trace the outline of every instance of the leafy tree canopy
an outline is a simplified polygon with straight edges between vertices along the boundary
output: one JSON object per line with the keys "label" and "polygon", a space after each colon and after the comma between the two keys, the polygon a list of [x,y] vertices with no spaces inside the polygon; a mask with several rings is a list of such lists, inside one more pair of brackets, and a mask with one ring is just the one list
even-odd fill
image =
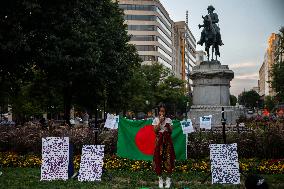
{"label": "leafy tree canopy", "polygon": [[239,103],[244,106],[249,108],[253,108],[257,106],[257,102],[260,100],[260,96],[259,95],[256,91],[252,90],[248,91],[246,91],[241,93],[238,98]]}
{"label": "leafy tree canopy", "polygon": [[276,98],[277,101],[283,103],[284,101],[284,28],[283,26],[280,30],[278,43],[277,46],[277,51],[275,55],[276,59],[275,61],[276,61],[272,68],[271,74],[272,76],[272,82],[271,80],[272,87],[276,92],[277,93]]}
{"label": "leafy tree canopy", "polygon": [[233,95],[230,95],[230,104],[231,106],[235,106],[237,102],[237,97]]}
{"label": "leafy tree canopy", "polygon": [[[132,70],[139,64],[140,60],[133,45],[127,44],[130,38],[127,34],[126,28],[123,17],[123,11],[119,9],[118,4],[110,0],[101,0],[97,1],[89,0],[72,1],[66,0],[51,0],[47,1],[41,0],[32,0],[20,1],[15,0],[7,1],[1,1],[0,26],[0,58],[3,60],[0,68],[0,83],[7,83],[12,86],[12,89],[18,86],[22,87],[27,80],[36,86],[39,82],[48,89],[37,88],[44,98],[46,91],[56,91],[59,99],[63,99],[66,119],[69,120],[69,112],[72,103],[76,103],[91,109],[97,107],[107,96],[105,95],[113,96],[114,92],[110,89],[118,84],[122,85],[129,80]],[[11,93],[11,87],[7,87],[8,92]]]}

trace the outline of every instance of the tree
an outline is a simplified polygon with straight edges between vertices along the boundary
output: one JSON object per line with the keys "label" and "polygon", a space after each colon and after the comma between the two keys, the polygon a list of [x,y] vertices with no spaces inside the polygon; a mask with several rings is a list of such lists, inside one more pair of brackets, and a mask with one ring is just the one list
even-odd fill
{"label": "tree", "polygon": [[279,38],[279,42],[278,40],[276,55],[275,53],[276,60],[275,64],[273,64],[271,73],[272,77],[272,82],[271,80],[272,88],[275,90],[276,94],[277,100],[281,102],[284,102],[284,58],[283,60],[284,54],[284,28],[283,26],[280,30],[280,33],[278,34]]}
{"label": "tree", "polygon": [[274,64],[272,68],[272,83],[271,81],[272,87],[275,91],[277,95],[276,96],[278,97],[279,101],[284,101],[284,69],[284,62],[278,62]]}
{"label": "tree", "polygon": [[35,4],[31,1],[19,1],[13,0],[9,1],[5,0],[0,2],[0,57],[1,61],[0,68],[0,86],[1,88],[0,99],[2,99],[2,103],[13,103],[12,98],[18,95],[20,90],[20,87],[24,80],[34,77],[31,72],[34,61],[33,57],[33,52],[28,41],[29,37],[33,34],[30,29],[31,24],[29,19],[31,17],[29,9]]}
{"label": "tree", "polygon": [[258,102],[260,98],[259,94],[255,91],[254,90],[250,90],[250,91],[243,92],[239,95],[238,100],[240,104],[245,106],[246,107],[253,108],[257,106],[257,102]]}
{"label": "tree", "polygon": [[130,78],[124,85],[117,85],[117,89],[115,90],[116,94],[115,100],[120,101],[120,103],[115,103],[120,106],[115,108],[118,110],[123,110],[124,114],[128,110],[134,111],[136,113],[141,112],[139,111],[146,112],[148,111],[157,104],[157,100],[156,95],[159,82],[164,78],[168,71],[164,69],[162,65],[157,63],[152,63],[154,64],[138,66],[129,74]]}
{"label": "tree", "polygon": [[146,81],[144,76],[143,75],[142,70],[140,66],[139,66],[132,70],[134,71],[128,73],[129,80],[125,81],[123,85],[119,84],[118,82],[116,86],[114,84],[112,88],[107,90],[108,92],[110,91],[114,91],[114,92],[107,95],[108,97],[109,111],[118,113],[122,110],[125,115],[126,111],[131,110],[135,112],[144,111],[146,107],[145,108],[146,96],[146,92],[148,91]]}
{"label": "tree", "polygon": [[146,112],[157,106],[158,102],[163,102],[167,104],[168,108],[168,112],[173,115],[177,113],[181,114],[185,112],[188,102],[190,102],[190,98],[184,94],[185,88],[185,83],[184,81],[173,76],[170,70],[164,67],[158,63],[154,63],[150,65],[143,65],[137,68],[134,73],[131,80],[123,86],[120,87],[125,88],[122,90],[124,95],[117,95],[124,99],[123,107],[124,111],[129,110],[133,111],[137,113],[141,111]]}
{"label": "tree", "polygon": [[274,97],[268,96],[266,96],[264,102],[265,107],[269,109],[268,110],[272,111],[274,109],[275,105],[275,103],[274,99],[275,101]]}
{"label": "tree", "polygon": [[45,112],[43,107],[41,106],[42,104],[36,96],[35,98],[29,95],[31,85],[26,84],[19,89],[18,94],[17,96],[13,96],[11,99],[13,102],[13,109],[12,109],[14,116],[15,121],[18,123],[24,122],[29,120],[29,118],[33,116],[37,117],[41,117],[44,112]]}
{"label": "tree", "polygon": [[[76,100],[77,103],[87,106],[96,110],[98,105],[103,101],[105,90],[108,95],[108,106],[115,104],[113,95],[116,94],[115,85],[122,84],[127,80],[128,73],[139,61],[138,56],[134,47],[128,44],[129,38],[124,23],[122,11],[118,7],[117,3],[113,3],[109,0],[99,1],[83,0],[85,1],[77,1],[74,5],[70,3],[55,5],[47,3],[50,10],[44,9],[46,14],[43,14],[43,18],[50,24],[50,29],[54,35],[49,36],[47,50],[43,55],[45,62],[42,66],[47,71],[48,77],[55,81],[53,84],[63,94],[65,115],[68,120],[72,101]],[[58,10],[53,14],[47,14],[53,10]],[[59,20],[55,24],[50,20]]]}
{"label": "tree", "polygon": [[[184,91],[185,91],[185,81],[182,80],[177,78],[172,75],[170,75],[161,82],[158,87],[157,96],[159,100],[160,101],[165,102],[168,106],[168,112],[172,114],[172,115],[176,115],[177,112],[183,113],[186,107],[186,103],[187,103]],[[177,106],[179,103],[180,107],[179,105],[179,110]]]}
{"label": "tree", "polygon": [[145,78],[145,82],[147,90],[145,93],[144,93],[147,99],[150,103],[149,105],[153,107],[154,107],[160,102],[164,100],[160,98],[160,88],[159,86],[163,84],[166,78],[170,76],[170,74],[171,74],[169,69],[158,63],[155,63],[151,65],[145,65],[141,67],[143,76]]}
{"label": "tree", "polygon": [[[39,80],[46,86],[48,91],[56,91],[60,99],[63,99],[65,117],[68,122],[71,104],[75,103],[90,109],[94,109],[107,101],[109,107],[116,106],[117,102],[115,100],[116,91],[112,90],[118,85],[122,85],[129,80],[133,68],[138,65],[140,60],[133,45],[128,44],[130,38],[127,34],[125,23],[124,25],[123,13],[116,2],[109,0],[91,1],[93,0],[71,1],[64,0],[36,1],[33,0],[21,1],[12,0],[1,2],[1,8],[5,10],[1,13],[1,24],[6,29],[1,29],[0,39],[6,39],[1,42],[1,59],[4,59],[4,63],[0,70],[1,74],[8,72],[7,77],[1,77],[0,82],[5,81],[20,81],[19,83],[29,75],[28,81],[35,83],[40,83],[33,79],[33,74],[40,74]],[[46,90],[42,90],[41,96],[46,98]],[[14,73],[13,70],[20,70]]]}
{"label": "tree", "polygon": [[187,103],[190,102],[190,98],[186,96],[184,92],[185,82],[173,76],[170,70],[164,67],[158,63],[154,63],[150,65],[144,65],[136,67],[132,73],[130,80],[123,85],[118,85],[119,90],[115,90],[116,94],[116,98],[115,99],[120,101],[121,103],[116,110],[121,110],[125,115],[126,111],[131,111],[135,113],[142,112],[147,112],[156,107],[159,102],[167,103],[169,113],[173,114],[178,113],[182,113],[186,111]]}
{"label": "tree", "polygon": [[233,95],[230,95],[230,104],[231,106],[235,106],[237,102],[237,97]]}

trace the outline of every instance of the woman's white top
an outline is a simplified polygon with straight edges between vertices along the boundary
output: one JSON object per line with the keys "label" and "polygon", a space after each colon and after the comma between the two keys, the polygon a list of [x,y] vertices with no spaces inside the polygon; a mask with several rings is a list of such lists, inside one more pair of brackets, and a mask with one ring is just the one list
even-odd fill
{"label": "woman's white top", "polygon": [[[172,127],[172,120],[169,118],[165,118],[165,119],[160,125],[160,131],[158,132],[164,132],[164,131],[168,129],[164,126],[167,124],[167,123],[171,125]],[[153,120],[152,125],[155,126],[159,124],[159,122],[160,122],[158,117],[157,117]]]}

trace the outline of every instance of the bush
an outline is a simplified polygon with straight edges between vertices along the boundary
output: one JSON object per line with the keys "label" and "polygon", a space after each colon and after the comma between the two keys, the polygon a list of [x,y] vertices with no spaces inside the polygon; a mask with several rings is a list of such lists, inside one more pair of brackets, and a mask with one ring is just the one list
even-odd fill
{"label": "bush", "polygon": [[[269,123],[269,126],[257,126],[256,123],[252,123],[249,126],[253,128],[251,131],[238,133],[236,132],[226,132],[227,143],[237,143],[238,147],[238,154],[240,158],[257,158],[276,159],[284,157],[284,132],[281,128],[281,123],[276,122],[274,123]],[[223,142],[222,133],[210,132],[197,132],[189,134],[188,138],[189,142],[188,149],[188,157],[192,159],[209,157],[210,152],[209,149],[209,144],[213,143],[218,144],[222,144]]]}
{"label": "bush", "polygon": [[[95,134],[94,130],[88,127],[80,126],[72,128],[67,127],[63,126],[54,127],[49,129],[43,129],[37,125],[27,125],[23,126],[15,126],[9,127],[4,126],[0,127],[0,151],[5,152],[5,151],[14,152],[21,154],[41,154],[42,146],[42,137],[70,137],[70,141],[74,147],[74,154],[81,154],[82,146],[88,144],[90,145],[95,144]],[[111,154],[115,153],[116,147],[115,149],[117,138],[117,131],[107,131],[101,130],[98,135],[97,143],[105,145],[105,151],[107,154]]]}
{"label": "bush", "polygon": [[[55,127],[48,129],[43,129],[36,125],[26,125],[21,127],[15,126],[0,126],[0,151],[5,152],[5,151],[14,152],[21,154],[41,154],[42,137],[54,136],[55,137],[70,137],[70,140],[74,147],[74,154],[81,154],[82,146],[88,144],[95,144],[95,135],[94,130],[87,127],[79,126],[74,128],[70,128],[62,126]],[[238,133],[236,132],[226,132],[227,139],[227,143],[238,143],[238,150],[239,158],[254,158],[275,159],[284,158],[284,131],[282,122],[276,121],[270,121],[265,123],[265,125],[260,125],[263,121],[255,121],[247,122],[246,125],[251,128],[251,131]],[[209,157],[209,144],[222,144],[223,142],[222,133],[214,132],[196,132],[189,134],[188,138],[189,142],[188,149],[188,157],[195,159],[205,158]],[[105,145],[105,153],[111,155],[116,153],[117,134],[117,130],[105,130],[102,128],[99,133],[97,143]]]}

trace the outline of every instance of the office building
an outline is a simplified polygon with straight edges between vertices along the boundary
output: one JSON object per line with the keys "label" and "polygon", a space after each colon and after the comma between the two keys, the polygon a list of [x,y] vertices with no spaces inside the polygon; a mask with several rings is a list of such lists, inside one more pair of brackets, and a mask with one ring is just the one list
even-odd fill
{"label": "office building", "polygon": [[118,0],[119,7],[124,10],[125,18],[125,22],[128,26],[128,33],[132,36],[130,43],[136,46],[138,53],[144,64],[150,64],[154,62],[158,62],[171,70],[176,77],[187,80],[188,70],[195,65],[195,53],[196,41],[185,22],[173,22],[166,10],[159,0]]}
{"label": "office building", "polygon": [[191,92],[191,87],[189,87],[192,83],[192,82],[189,78],[190,72],[192,71],[192,67],[194,67],[196,63],[196,41],[188,26],[188,24],[184,21],[174,22],[174,45],[176,61],[175,65],[173,67],[177,77],[187,81],[187,87]]}
{"label": "office building", "polygon": [[276,94],[271,85],[269,82],[272,80],[271,71],[274,64],[277,59],[276,57],[279,40],[279,35],[272,33],[269,38],[268,41],[268,47],[265,53],[264,60],[262,65],[259,71],[259,92],[260,96],[275,96],[275,94]]}
{"label": "office building", "polygon": [[143,61],[144,64],[148,64],[154,62],[158,62],[170,69],[173,70],[175,59],[173,52],[173,22],[170,18],[168,13],[163,6],[158,0],[120,0],[118,2],[120,8],[124,10],[125,17],[126,23],[128,26],[128,33],[132,36],[130,43],[135,44],[139,55]]}

